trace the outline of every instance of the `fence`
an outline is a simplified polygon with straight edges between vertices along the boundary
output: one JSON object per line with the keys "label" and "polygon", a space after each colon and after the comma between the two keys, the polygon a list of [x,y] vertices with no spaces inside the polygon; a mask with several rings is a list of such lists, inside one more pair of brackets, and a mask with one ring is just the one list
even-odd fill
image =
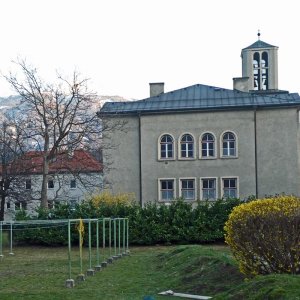
{"label": "fence", "polygon": [[[95,271],[99,271],[114,261],[129,254],[129,225],[128,218],[101,218],[99,219],[79,219],[57,220],[40,220],[0,222],[0,258],[3,259],[3,233],[8,231],[9,241],[9,255],[14,255],[13,250],[13,238],[16,231],[23,230],[39,229],[44,228],[63,227],[67,226],[67,233],[66,237],[68,248],[68,253],[67,257],[68,263],[68,278],[65,283],[66,287],[74,287],[76,282],[72,279],[74,262],[72,262],[72,256],[75,250],[79,252],[79,267],[80,271],[77,275],[77,281],[85,280],[85,275],[90,276],[94,275]],[[83,268],[83,257],[82,253],[85,229],[86,225],[88,235],[87,239],[88,255],[88,268],[85,274]],[[78,231],[78,248],[74,248],[74,241],[72,241],[72,229]]]}

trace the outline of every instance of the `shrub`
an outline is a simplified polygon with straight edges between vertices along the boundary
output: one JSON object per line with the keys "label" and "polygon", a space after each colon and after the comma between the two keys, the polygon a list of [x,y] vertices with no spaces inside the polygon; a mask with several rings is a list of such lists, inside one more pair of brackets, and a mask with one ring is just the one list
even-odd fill
{"label": "shrub", "polygon": [[[167,205],[150,202],[143,207],[138,204],[133,202],[131,196],[114,196],[108,194],[104,195],[99,195],[78,205],[74,208],[67,204],[63,204],[51,209],[38,209],[36,218],[41,219],[80,219],[111,217],[129,218],[129,240],[131,244],[145,245],[162,244],[195,243],[219,241],[224,239],[224,224],[233,207],[241,203],[240,199],[223,199],[212,202],[208,201],[207,202],[199,201],[197,205],[193,208],[191,203],[186,202],[181,199],[174,200],[170,205]],[[50,237],[47,233],[49,229],[31,231],[21,231],[16,235],[17,241],[21,242],[45,244],[64,244],[67,240],[66,230],[59,228],[51,228]],[[72,229],[72,240],[76,243],[78,239],[78,233]]]}
{"label": "shrub", "polygon": [[98,194],[93,195],[88,201],[90,201],[95,207],[100,205],[103,204],[112,205],[121,204],[128,205],[132,204],[135,198],[134,199],[134,194],[130,193],[126,193],[112,194],[110,192],[106,191],[103,192]]}
{"label": "shrub", "polygon": [[239,264],[241,272],[249,276],[253,276],[259,274],[282,273],[300,274],[300,199],[293,196],[279,196],[271,198],[267,198],[242,204],[234,208],[225,225],[225,240],[230,247]]}

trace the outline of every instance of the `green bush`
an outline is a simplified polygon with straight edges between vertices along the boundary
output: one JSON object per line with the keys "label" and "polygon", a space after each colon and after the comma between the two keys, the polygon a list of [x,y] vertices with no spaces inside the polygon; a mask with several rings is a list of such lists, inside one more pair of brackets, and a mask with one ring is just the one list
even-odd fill
{"label": "green bush", "polygon": [[300,199],[293,196],[278,196],[271,198],[263,199],[243,204],[234,208],[225,226],[226,233],[225,238],[233,253],[239,263],[240,269],[243,273],[249,276],[253,276],[259,274],[282,273],[300,274],[300,241],[299,237],[300,229]]}
{"label": "green bush", "polygon": [[[73,208],[66,204],[60,205],[53,209],[48,210],[42,209],[38,209],[36,219],[66,219],[114,217],[128,217],[130,230],[129,235],[130,243],[140,245],[191,243],[198,243],[219,241],[224,239],[224,225],[232,208],[241,203],[240,199],[223,199],[212,202],[207,202],[199,201],[195,208],[189,203],[179,199],[168,205],[153,203],[148,203],[143,207],[137,204],[119,203],[111,203],[87,201]],[[18,232],[15,240],[20,242],[58,245],[67,243],[67,232],[66,228],[60,227],[48,229],[42,229],[26,230]],[[72,241],[78,243],[78,233],[75,228],[72,228]],[[93,224],[92,231],[95,232],[95,224]],[[87,226],[85,226],[86,234],[87,236]]]}

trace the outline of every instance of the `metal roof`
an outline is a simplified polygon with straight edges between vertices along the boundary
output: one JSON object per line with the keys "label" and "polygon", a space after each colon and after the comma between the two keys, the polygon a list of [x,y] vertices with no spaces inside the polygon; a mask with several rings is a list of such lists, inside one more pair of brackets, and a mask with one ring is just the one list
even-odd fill
{"label": "metal roof", "polygon": [[253,92],[243,92],[236,90],[232,90],[211,86],[197,84],[188,87],[161,94],[157,96],[136,101],[120,102],[108,102],[104,104],[98,115],[115,114],[157,113],[163,113],[179,111],[214,110],[224,109],[229,110],[236,108],[270,107],[275,107],[296,105],[300,105],[300,97],[298,93],[290,93],[283,91],[277,91],[271,94],[266,93],[269,91],[255,93]]}
{"label": "metal roof", "polygon": [[257,40],[256,42],[245,48],[242,50],[249,49],[264,48],[277,48],[277,46],[273,46],[273,45],[266,43],[260,40]]}

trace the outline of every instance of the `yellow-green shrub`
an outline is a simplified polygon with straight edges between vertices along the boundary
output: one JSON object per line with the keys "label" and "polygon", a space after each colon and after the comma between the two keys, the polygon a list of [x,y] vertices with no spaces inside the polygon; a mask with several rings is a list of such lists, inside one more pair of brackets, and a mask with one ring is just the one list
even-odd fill
{"label": "yellow-green shrub", "polygon": [[130,193],[124,193],[112,194],[107,191],[105,191],[94,195],[89,199],[94,206],[97,207],[101,204],[111,205],[115,205],[119,204],[128,205],[132,204],[134,200],[134,194]]}
{"label": "yellow-green shrub", "polygon": [[279,196],[272,198],[262,199],[242,204],[234,208],[225,225],[225,240],[230,247],[239,264],[241,272],[249,276],[253,276],[259,274],[282,273],[300,274],[300,199],[293,196]]}

